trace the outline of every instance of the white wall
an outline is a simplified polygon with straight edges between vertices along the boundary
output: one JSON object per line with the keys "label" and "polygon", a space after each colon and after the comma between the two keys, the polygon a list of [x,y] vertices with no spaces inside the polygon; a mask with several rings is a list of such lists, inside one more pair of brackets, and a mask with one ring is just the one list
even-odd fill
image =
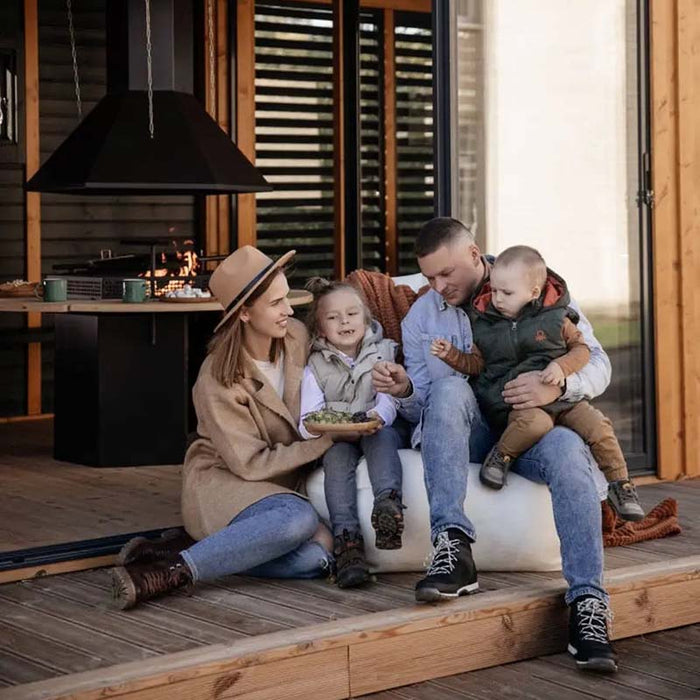
{"label": "white wall", "polygon": [[489,0],[485,1],[485,82],[487,251],[495,253],[518,242],[538,247],[550,266],[566,277],[574,297],[588,308],[612,308],[629,299],[628,251],[628,198],[636,193],[628,192],[627,157],[625,0]]}

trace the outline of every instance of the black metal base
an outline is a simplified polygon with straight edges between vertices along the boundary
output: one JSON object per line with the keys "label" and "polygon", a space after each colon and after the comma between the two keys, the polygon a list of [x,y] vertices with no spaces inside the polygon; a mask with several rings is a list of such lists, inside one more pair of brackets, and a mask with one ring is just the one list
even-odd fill
{"label": "black metal base", "polygon": [[192,413],[190,402],[191,375],[188,313],[132,314],[56,314],[54,457],[59,460],[100,467],[178,464],[182,462]]}

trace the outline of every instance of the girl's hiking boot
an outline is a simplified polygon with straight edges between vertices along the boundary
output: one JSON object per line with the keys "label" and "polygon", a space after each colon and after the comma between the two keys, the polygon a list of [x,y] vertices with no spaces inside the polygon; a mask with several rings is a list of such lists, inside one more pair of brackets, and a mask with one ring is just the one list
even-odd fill
{"label": "girl's hiking boot", "polygon": [[179,556],[174,561],[159,561],[146,564],[128,564],[124,566],[114,568],[112,572],[112,597],[116,606],[121,609],[129,609],[140,603],[151,599],[180,589],[191,590],[194,584],[192,573],[183,559]]}
{"label": "girl's hiking boot", "polygon": [[645,516],[644,511],[639,501],[635,486],[627,479],[621,479],[610,483],[609,487],[607,500],[615,512],[621,519],[629,521],[641,521]]}
{"label": "girl's hiking boot", "polygon": [[148,539],[142,536],[133,538],[124,545],[117,556],[117,564],[123,566],[134,563],[149,563],[161,560],[174,560],[179,556],[180,552],[192,546],[195,542],[182,528],[174,528],[163,532],[157,539]]}
{"label": "girl's hiking boot", "polygon": [[510,456],[504,454],[498,450],[497,446],[494,446],[488,454],[479,472],[479,478],[482,484],[492,489],[499,490],[506,484],[507,474],[512,464],[513,460]]}
{"label": "girl's hiking boot", "polygon": [[462,595],[478,592],[477,572],[471,552],[471,543],[467,535],[460,530],[451,528],[438,534],[434,544],[434,551],[431,563],[425,577],[416,584],[415,596],[417,601],[430,602],[452,599]]}
{"label": "girl's hiking boot", "polygon": [[371,517],[371,522],[376,534],[375,545],[377,549],[389,550],[402,548],[402,534],[404,527],[403,511],[405,508],[397,491],[392,490],[387,494],[382,496],[375,502]]}
{"label": "girl's hiking boot", "polygon": [[609,673],[617,671],[617,657],[609,639],[609,624],[613,616],[605,602],[592,595],[584,595],[577,598],[570,604],[569,635],[568,651],[574,657],[578,668],[582,670]]}
{"label": "girl's hiking boot", "polygon": [[334,537],[334,553],[336,564],[336,583],[341,588],[348,588],[361,585],[369,580],[369,571],[364,554],[364,544],[362,536],[359,532],[351,533],[344,529],[342,534]]}

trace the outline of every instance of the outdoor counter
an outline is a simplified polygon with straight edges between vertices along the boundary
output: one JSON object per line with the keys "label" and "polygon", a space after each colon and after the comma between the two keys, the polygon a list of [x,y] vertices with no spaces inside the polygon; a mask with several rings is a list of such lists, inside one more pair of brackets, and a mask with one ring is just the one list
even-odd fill
{"label": "outdoor counter", "polygon": [[[161,302],[125,303],[120,300],[71,300],[53,303],[24,298],[2,298],[0,302],[0,312],[55,313],[55,344],[54,457],[59,460],[98,467],[133,466],[183,463],[188,433],[196,429],[196,417],[191,399],[191,390],[206,352],[206,345],[224,310],[219,302]],[[291,290],[290,297],[291,306],[308,304],[312,297],[305,290]]]}

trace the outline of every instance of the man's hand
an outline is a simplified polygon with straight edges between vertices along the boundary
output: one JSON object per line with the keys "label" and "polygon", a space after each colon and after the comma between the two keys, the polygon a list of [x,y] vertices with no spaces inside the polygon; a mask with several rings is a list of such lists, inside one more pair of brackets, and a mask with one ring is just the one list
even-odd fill
{"label": "man's hand", "polygon": [[522,374],[505,384],[502,394],[505,401],[515,409],[528,409],[543,406],[553,402],[560,398],[562,390],[559,386],[546,384],[542,382],[539,371],[531,371]]}
{"label": "man's hand", "polygon": [[402,398],[409,394],[411,386],[410,380],[403,365],[386,361],[380,361],[375,364],[372,370],[372,378],[374,387],[377,392],[385,393],[397,398]]}
{"label": "man's hand", "polygon": [[563,386],[565,378],[564,373],[560,365],[555,361],[553,361],[540,373],[540,377],[543,383],[551,385]]}
{"label": "man's hand", "polygon": [[450,351],[453,346],[450,342],[444,339],[437,339],[432,341],[430,350],[432,355],[437,357],[442,360],[446,359]]}

